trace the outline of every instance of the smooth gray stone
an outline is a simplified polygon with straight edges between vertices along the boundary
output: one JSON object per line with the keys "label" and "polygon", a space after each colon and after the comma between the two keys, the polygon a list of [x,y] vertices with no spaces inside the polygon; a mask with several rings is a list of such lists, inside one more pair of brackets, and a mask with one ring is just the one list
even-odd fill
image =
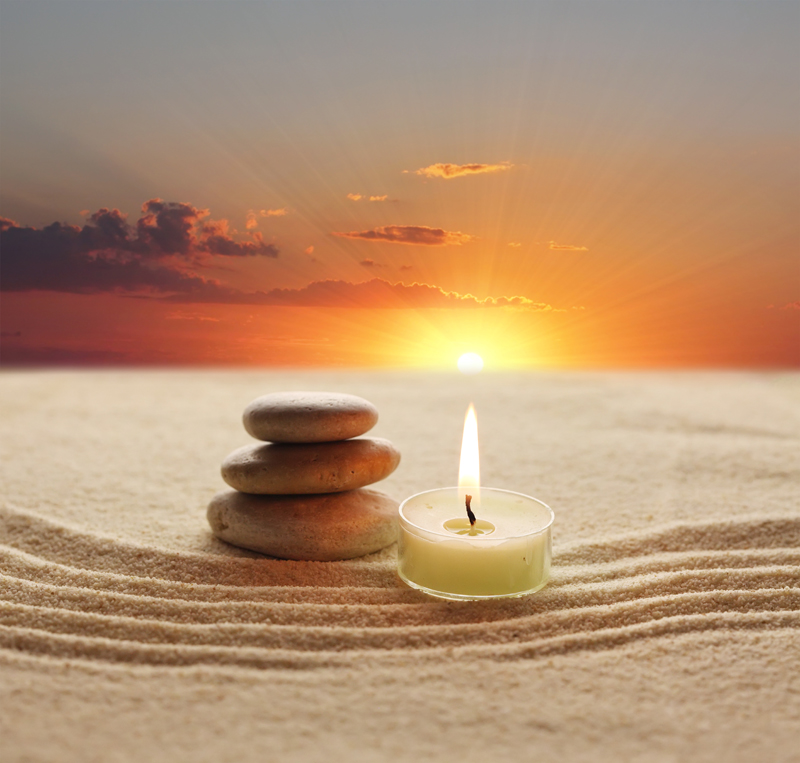
{"label": "smooth gray stone", "polygon": [[345,393],[315,392],[280,392],[262,396],[252,401],[243,412],[243,423],[247,432],[255,438],[264,441],[286,443],[312,443],[338,441],[356,437],[367,432],[378,422],[378,410],[365,399]]}
{"label": "smooth gray stone", "polygon": [[231,490],[217,494],[209,504],[207,516],[214,535],[224,541],[237,546],[284,559],[316,561],[332,561],[357,557],[375,552],[394,542],[397,536],[398,502],[382,492],[367,489],[323,495],[281,496],[250,495]]}
{"label": "smooth gray stone", "polygon": [[379,481],[390,475],[400,463],[400,454],[388,440],[377,438],[361,438],[344,441],[310,444],[253,444],[237,449],[222,462],[221,473],[224,481],[232,488],[245,493],[275,495],[332,493],[356,489]]}

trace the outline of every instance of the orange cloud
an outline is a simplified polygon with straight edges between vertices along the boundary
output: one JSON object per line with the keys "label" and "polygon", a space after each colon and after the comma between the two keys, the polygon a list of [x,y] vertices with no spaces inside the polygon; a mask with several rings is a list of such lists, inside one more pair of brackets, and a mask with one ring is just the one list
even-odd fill
{"label": "orange cloud", "polygon": [[299,289],[279,288],[264,292],[243,292],[220,285],[214,290],[209,285],[202,291],[198,290],[192,294],[176,294],[168,298],[171,302],[250,304],[275,306],[402,309],[407,308],[425,309],[458,308],[512,308],[540,312],[556,311],[550,304],[537,303],[523,296],[507,296],[479,298],[473,295],[447,291],[437,286],[425,283],[394,283],[381,279],[375,278],[368,281],[357,283],[339,280],[315,281]]}
{"label": "orange cloud", "polygon": [[363,260],[358,264],[365,267],[383,267],[382,263],[377,263],[373,260],[368,258]]}
{"label": "orange cloud", "polygon": [[358,201],[362,199],[364,197],[360,194],[356,193],[348,193],[346,197],[347,198],[353,201]]}
{"label": "orange cloud", "polygon": [[268,209],[259,211],[262,217],[272,217],[285,216],[288,212],[287,208],[279,208],[277,209]]}
{"label": "orange cloud", "polygon": [[588,247],[563,244],[559,244],[554,241],[548,242],[550,250],[567,251],[588,251]]}
{"label": "orange cloud", "polygon": [[369,199],[370,202],[376,202],[385,201],[388,197],[388,195],[383,195],[377,196],[370,196]]}
{"label": "orange cloud", "polygon": [[519,248],[523,245],[519,242],[510,242],[509,241],[508,246],[512,248]]}
{"label": "orange cloud", "polygon": [[414,171],[414,174],[432,178],[436,177],[446,179],[450,179],[469,175],[491,173],[507,170],[515,166],[509,162],[502,162],[498,164],[486,164],[474,163],[461,165],[448,163],[438,163]]}
{"label": "orange cloud", "polygon": [[315,246],[311,245],[304,250],[304,253],[310,256],[314,253],[314,247]]}
{"label": "orange cloud", "polygon": [[258,223],[257,214],[252,210],[248,210],[246,217],[246,230],[252,230],[258,227]]}
{"label": "orange cloud", "polygon": [[473,241],[477,237],[457,231],[447,231],[443,229],[424,226],[412,226],[390,225],[364,231],[334,232],[333,235],[346,238],[386,242],[399,244],[433,246],[461,245]]}

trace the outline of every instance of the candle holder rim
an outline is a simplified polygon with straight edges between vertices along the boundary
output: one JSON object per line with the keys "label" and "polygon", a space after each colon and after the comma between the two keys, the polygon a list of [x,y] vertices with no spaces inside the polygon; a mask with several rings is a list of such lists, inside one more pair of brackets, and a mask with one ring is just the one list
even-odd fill
{"label": "candle holder rim", "polygon": [[[517,495],[536,502],[549,511],[549,521],[540,528],[532,532],[526,532],[515,535],[504,536],[503,540],[508,540],[539,535],[549,530],[554,523],[555,515],[551,507],[542,501],[532,496],[515,491],[485,486],[478,486],[479,490],[484,490],[503,493],[510,495]],[[448,490],[460,490],[459,486],[449,486],[424,491],[411,495],[402,501],[398,510],[401,522],[424,533],[428,533],[447,538],[453,537],[451,533],[443,532],[422,527],[410,520],[403,512],[405,505],[411,500],[427,494]],[[477,536],[471,540],[480,538],[491,539],[491,535]]]}

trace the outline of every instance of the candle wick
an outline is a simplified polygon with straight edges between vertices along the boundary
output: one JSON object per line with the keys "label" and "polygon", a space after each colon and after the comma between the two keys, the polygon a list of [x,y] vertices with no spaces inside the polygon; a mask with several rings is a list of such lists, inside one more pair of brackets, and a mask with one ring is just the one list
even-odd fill
{"label": "candle wick", "polygon": [[474,527],[476,520],[475,516],[471,509],[471,505],[472,495],[466,495],[466,510],[470,523],[471,527]]}

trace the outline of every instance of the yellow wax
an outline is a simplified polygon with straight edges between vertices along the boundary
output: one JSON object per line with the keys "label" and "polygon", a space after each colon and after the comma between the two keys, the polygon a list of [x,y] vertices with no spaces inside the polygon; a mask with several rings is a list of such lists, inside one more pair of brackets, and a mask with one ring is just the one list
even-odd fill
{"label": "yellow wax", "polygon": [[552,511],[545,505],[530,496],[487,488],[481,488],[481,513],[476,526],[484,525],[483,534],[460,534],[456,529],[461,523],[453,521],[461,507],[456,487],[421,493],[405,501],[400,509],[400,530],[398,552],[398,572],[406,582],[429,593],[450,598],[481,598],[519,596],[539,590],[548,581],[551,555],[551,537]]}

